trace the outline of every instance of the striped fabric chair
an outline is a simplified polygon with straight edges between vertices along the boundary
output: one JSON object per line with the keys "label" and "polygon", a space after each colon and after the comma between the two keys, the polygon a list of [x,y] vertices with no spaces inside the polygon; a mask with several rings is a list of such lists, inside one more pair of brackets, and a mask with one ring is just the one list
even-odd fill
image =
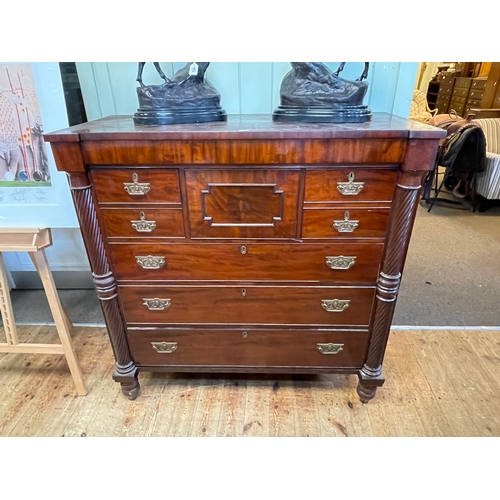
{"label": "striped fabric chair", "polygon": [[477,181],[476,190],[478,194],[489,200],[496,199],[500,199],[500,118],[485,118],[472,120],[477,123],[482,127],[486,140],[486,170],[477,174]]}

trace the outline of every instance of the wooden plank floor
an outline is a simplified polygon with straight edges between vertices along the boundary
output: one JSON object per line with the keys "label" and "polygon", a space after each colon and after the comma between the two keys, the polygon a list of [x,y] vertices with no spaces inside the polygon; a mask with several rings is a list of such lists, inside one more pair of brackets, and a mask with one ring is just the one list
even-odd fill
{"label": "wooden plank floor", "polygon": [[[300,376],[193,374],[140,374],[141,396],[133,403],[121,395],[120,386],[111,379],[114,363],[106,331],[102,328],[74,328],[73,337],[89,392],[86,397],[77,397],[64,357],[60,355],[0,354],[0,436],[320,436],[324,437],[367,436],[500,436],[500,331],[391,331],[384,370],[387,381],[368,405],[362,405],[356,394],[357,376],[338,375]],[[54,326],[19,326],[19,336],[23,341],[50,343],[58,341]],[[4,336],[0,327],[0,342]]]}

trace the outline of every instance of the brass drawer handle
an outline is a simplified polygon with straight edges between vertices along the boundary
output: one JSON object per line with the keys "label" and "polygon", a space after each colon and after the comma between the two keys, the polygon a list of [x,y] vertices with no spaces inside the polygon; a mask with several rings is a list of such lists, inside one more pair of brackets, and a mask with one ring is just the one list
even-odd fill
{"label": "brass drawer handle", "polygon": [[164,310],[171,306],[171,299],[167,298],[168,299],[154,298],[143,298],[143,305],[147,307],[150,310]]}
{"label": "brass drawer handle", "polygon": [[347,210],[344,215],[344,220],[333,220],[333,226],[337,231],[341,233],[346,232],[353,232],[357,228],[359,224],[359,220],[349,220],[350,214]]}
{"label": "brass drawer handle", "polygon": [[150,190],[150,183],[138,183],[138,175],[134,172],[132,177],[133,183],[124,183],[124,188],[127,192],[129,194],[133,196],[139,196],[146,195]]}
{"label": "brass drawer handle", "polygon": [[355,264],[356,256],[345,256],[339,255],[341,256],[326,256],[326,264],[330,269],[337,270],[347,270],[351,268]]}
{"label": "brass drawer handle", "polygon": [[152,232],[156,227],[156,221],[148,221],[146,220],[144,212],[141,211],[139,215],[140,216],[140,220],[131,220],[131,224],[134,229],[138,232]]}
{"label": "brass drawer handle", "polygon": [[174,352],[177,348],[177,342],[151,342],[153,349],[155,349],[158,353],[163,354],[168,354]]}
{"label": "brass drawer handle", "polygon": [[350,172],[348,178],[348,182],[337,182],[337,188],[339,192],[343,195],[357,195],[363,190],[364,186],[364,182],[354,182],[355,175],[354,172]]}
{"label": "brass drawer handle", "polygon": [[135,256],[137,262],[142,268],[147,269],[158,269],[162,268],[165,264],[165,257],[161,256],[155,256],[149,255],[147,256]]}
{"label": "brass drawer handle", "polygon": [[350,303],[350,300],[331,299],[331,300],[327,299],[323,299],[322,301],[321,299],[322,307],[328,312],[342,312],[348,308]]}
{"label": "brass drawer handle", "polygon": [[319,351],[323,354],[338,354],[343,348],[344,344],[322,343],[317,343],[317,347]]}

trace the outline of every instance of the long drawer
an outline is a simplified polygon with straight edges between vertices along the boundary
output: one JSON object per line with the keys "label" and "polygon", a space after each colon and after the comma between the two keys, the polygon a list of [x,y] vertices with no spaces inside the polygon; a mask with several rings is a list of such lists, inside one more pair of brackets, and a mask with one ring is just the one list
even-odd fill
{"label": "long drawer", "polygon": [[214,286],[137,286],[121,285],[118,290],[125,318],[128,323],[163,324],[201,324],[306,325],[365,326],[369,324],[375,291],[375,287],[332,287],[228,285]]}
{"label": "long drawer", "polygon": [[236,244],[119,244],[109,244],[110,254],[114,264],[114,269],[118,280],[166,280],[173,281],[194,280],[198,281],[215,280],[259,281],[264,280],[289,281],[313,281],[374,282],[377,277],[383,249],[383,243],[333,243],[329,244],[303,243],[263,244],[258,243]]}
{"label": "long drawer", "polygon": [[301,368],[324,367],[348,367],[357,368],[362,366],[368,342],[368,333],[357,331],[341,331],[259,330],[251,329],[225,330],[193,329],[153,330],[128,328],[127,334],[132,355],[136,364],[140,366],[180,366],[191,365],[217,367],[270,367],[274,368],[285,367]]}
{"label": "long drawer", "polygon": [[390,209],[385,207],[379,208],[368,208],[346,207],[342,209],[321,208],[313,209],[304,209],[302,228],[302,238],[346,238],[361,237],[384,238],[386,234],[389,213]]}

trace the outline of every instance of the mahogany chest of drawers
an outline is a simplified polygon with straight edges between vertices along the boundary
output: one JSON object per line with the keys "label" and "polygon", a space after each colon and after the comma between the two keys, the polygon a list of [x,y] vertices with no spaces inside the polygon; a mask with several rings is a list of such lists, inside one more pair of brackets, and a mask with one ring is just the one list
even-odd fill
{"label": "mahogany chest of drawers", "polygon": [[347,125],[276,123],[268,115],[229,116],[228,122],[163,126],[137,126],[130,117],[110,117],[47,134],[59,170],[67,172],[98,295],[101,302],[116,361],[114,379],[122,384],[123,393],[133,400],[139,394],[138,371],[168,371],[326,373],[351,373],[359,376],[358,393],[364,403],[374,397],[377,387],[383,384],[382,364],[420,189],[427,172],[432,169],[440,139],[446,132],[384,113],[375,113],[371,123]]}

